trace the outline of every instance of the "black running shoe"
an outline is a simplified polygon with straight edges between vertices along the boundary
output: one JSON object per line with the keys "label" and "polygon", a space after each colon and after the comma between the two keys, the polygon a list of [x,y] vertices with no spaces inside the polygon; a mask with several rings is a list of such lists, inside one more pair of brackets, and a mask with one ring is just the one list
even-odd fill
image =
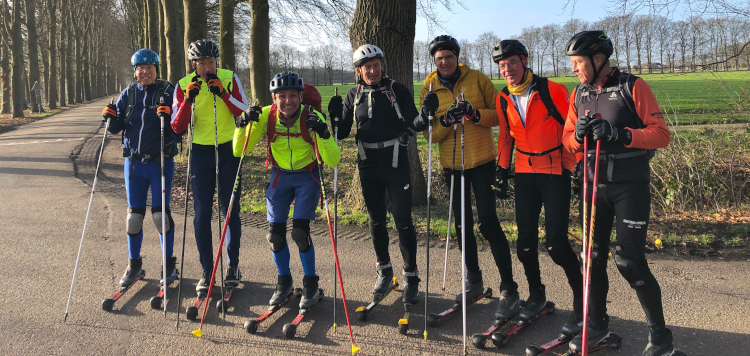
{"label": "black running shoe", "polygon": [[[178,271],[176,267],[176,257],[168,257],[166,260],[166,269],[167,281],[167,285],[170,285],[172,283],[176,280],[178,275]],[[160,281],[160,285],[163,285],[164,281],[162,278]]]}
{"label": "black running shoe", "polygon": [[196,286],[196,292],[199,294],[203,293],[207,293],[208,288],[209,290],[209,285],[211,282],[212,274],[212,270],[203,270],[202,276],[200,280],[198,282]]}
{"label": "black running shoe", "polygon": [[540,288],[537,288],[530,290],[530,294],[524,306],[520,312],[520,318],[527,321],[531,320],[541,313],[547,303],[545,290],[545,286],[541,284]]}
{"label": "black running shoe", "polygon": [[418,271],[416,270],[408,272],[404,269],[403,274],[405,281],[405,286],[403,290],[403,294],[402,301],[405,304],[414,305],[419,302],[419,282],[421,281],[418,277]]}
{"label": "black running shoe", "polygon": [[132,284],[138,277],[142,272],[142,262],[141,257],[137,259],[130,259],[128,266],[123,276],[119,282],[122,287],[126,287]]}
{"label": "black running shoe", "polygon": [[293,282],[291,274],[287,275],[279,276],[278,277],[276,288],[268,305],[278,305],[284,302],[288,297],[293,287]]}
{"label": "black running shoe", "polygon": [[670,329],[666,327],[654,330],[649,329],[649,342],[642,355],[645,356],[665,356],[672,355],[674,350],[672,333]]}
{"label": "black running shoe", "polygon": [[383,298],[386,293],[393,288],[393,270],[390,261],[384,264],[377,264],[377,277],[375,285],[373,289],[373,300],[377,302],[378,301]]}
{"label": "black running shoe", "polygon": [[312,307],[317,303],[320,290],[318,284],[319,276],[303,276],[303,286],[301,299],[299,305],[299,309],[308,309]]}
{"label": "black running shoe", "polygon": [[226,273],[224,282],[225,288],[231,288],[236,287],[240,283],[241,277],[241,273],[238,266],[229,266]]}
{"label": "black running shoe", "polygon": [[505,319],[507,320],[513,318],[518,312],[520,300],[519,294],[517,291],[517,284],[513,282],[508,283],[504,282],[500,284],[500,299],[498,304],[498,308],[495,314],[496,319]]}

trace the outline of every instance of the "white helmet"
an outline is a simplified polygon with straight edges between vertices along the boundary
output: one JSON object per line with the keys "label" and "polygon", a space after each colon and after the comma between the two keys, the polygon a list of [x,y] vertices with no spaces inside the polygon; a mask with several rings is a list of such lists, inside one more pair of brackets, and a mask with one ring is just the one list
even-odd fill
{"label": "white helmet", "polygon": [[381,49],[374,45],[366,44],[356,49],[353,54],[353,63],[355,67],[359,67],[363,64],[373,59],[384,59],[384,55]]}

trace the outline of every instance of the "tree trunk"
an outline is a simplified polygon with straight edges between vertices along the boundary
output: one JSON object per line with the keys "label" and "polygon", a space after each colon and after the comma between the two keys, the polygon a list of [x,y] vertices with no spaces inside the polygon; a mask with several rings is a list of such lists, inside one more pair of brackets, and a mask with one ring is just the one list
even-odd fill
{"label": "tree trunk", "polygon": [[163,74],[167,77],[169,82],[175,84],[185,75],[185,71],[183,67],[185,54],[179,18],[180,14],[179,3],[173,0],[162,0],[164,11],[165,26],[166,52],[166,57],[161,60],[168,64],[168,71]]}
{"label": "tree trunk", "polygon": [[[39,58],[38,41],[38,37],[36,25],[36,0],[25,0],[26,10],[26,23],[27,31],[28,49],[29,65],[28,76],[29,85],[32,86],[40,80]],[[35,93],[30,93],[29,101],[33,112],[39,112],[41,108],[41,103],[37,103],[37,99]]]}
{"label": "tree trunk", "polygon": [[49,93],[48,96],[48,104],[50,109],[56,109],[58,100],[57,85],[57,17],[56,10],[57,0],[47,0],[47,6],[49,17],[49,42],[48,49],[49,53],[48,57],[49,63],[46,85]]}
{"label": "tree trunk", "polygon": [[268,83],[270,82],[269,61],[270,25],[269,12],[269,4],[268,0],[248,0],[251,8],[250,45],[250,77],[251,101],[258,100],[261,106],[266,105],[270,105],[272,101],[270,93],[268,89]]}
{"label": "tree trunk", "polygon": [[[357,0],[353,21],[350,31],[350,42],[354,50],[364,44],[373,44],[381,48],[385,55],[385,72],[389,73],[389,77],[397,82],[402,83],[413,93],[413,52],[416,18],[416,0]],[[408,148],[413,200],[413,205],[426,205],[426,181],[420,162],[416,144],[416,137],[410,141]],[[351,189],[361,189],[360,184],[353,184]]]}
{"label": "tree trunk", "polygon": [[2,43],[2,57],[1,61],[2,75],[0,80],[2,81],[2,109],[0,113],[5,114],[11,113],[11,92],[10,88],[11,86],[10,77],[11,73],[10,52],[10,48],[6,45]]}
{"label": "tree trunk", "polygon": [[90,35],[83,39],[82,60],[82,71],[81,69],[83,80],[83,91],[84,101],[89,101],[93,99],[92,95],[91,80],[90,64],[91,58],[91,54],[90,45],[91,39]]}
{"label": "tree trunk", "polygon": [[220,64],[221,68],[228,69],[234,71],[236,70],[235,45],[235,25],[234,16],[237,0],[219,0],[220,14],[220,38],[219,42],[220,56]]}
{"label": "tree trunk", "polygon": [[156,0],[147,0],[147,28],[148,46],[146,47],[159,54],[160,39],[159,24],[159,7]]}
{"label": "tree trunk", "polygon": [[25,93],[24,66],[24,55],[22,30],[21,26],[22,22],[22,13],[23,9],[20,1],[13,2],[12,15],[12,19],[10,29],[11,44],[12,66],[11,83],[13,111],[12,116],[15,117],[24,117]]}
{"label": "tree trunk", "polygon": [[162,79],[166,79],[168,75],[167,49],[166,38],[166,18],[164,10],[164,6],[163,1],[159,0],[155,0],[157,1],[159,24],[159,32],[160,44],[158,53],[160,58],[160,73],[159,77]]}
{"label": "tree trunk", "polygon": [[75,81],[75,102],[79,104],[83,102],[83,81],[82,61],[83,63],[82,52],[83,40],[81,37],[81,31],[76,28],[75,45],[75,52],[76,66],[74,75]]}
{"label": "tree trunk", "polygon": [[75,39],[73,39],[72,18],[68,13],[67,18],[68,23],[67,30],[67,41],[63,43],[66,45],[65,55],[66,59],[65,68],[65,75],[67,84],[66,91],[68,104],[72,104],[76,103],[76,94],[74,70],[74,63],[73,59]]}
{"label": "tree trunk", "polygon": [[[184,30],[184,48],[188,49],[191,42],[207,38],[207,33],[206,0],[183,0],[184,4],[185,32]],[[192,68],[190,63],[186,56],[186,69],[188,72],[192,72]]]}

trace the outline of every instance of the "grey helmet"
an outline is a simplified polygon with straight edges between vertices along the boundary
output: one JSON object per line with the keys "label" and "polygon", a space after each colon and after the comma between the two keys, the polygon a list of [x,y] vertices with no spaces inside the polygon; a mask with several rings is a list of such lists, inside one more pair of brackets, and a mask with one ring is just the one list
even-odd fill
{"label": "grey helmet", "polygon": [[373,59],[384,59],[384,55],[381,49],[374,45],[369,44],[365,44],[356,49],[353,54],[353,63],[355,67],[359,67],[365,63]]}
{"label": "grey helmet", "polygon": [[304,90],[304,81],[297,73],[293,72],[282,72],[276,74],[273,78],[270,83],[270,92],[275,93],[278,91],[290,89],[300,91],[300,92]]}

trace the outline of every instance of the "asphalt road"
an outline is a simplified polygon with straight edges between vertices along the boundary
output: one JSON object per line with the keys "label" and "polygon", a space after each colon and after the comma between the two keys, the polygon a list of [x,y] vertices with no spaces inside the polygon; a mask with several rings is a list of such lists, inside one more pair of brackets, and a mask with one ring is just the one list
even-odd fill
{"label": "asphalt road", "polygon": [[[261,325],[256,335],[247,334],[242,326],[246,320],[263,314],[275,284],[275,267],[265,239],[265,223],[247,219],[244,223],[240,264],[244,280],[234,297],[224,321],[213,307],[208,310],[202,339],[189,333],[199,325],[185,319],[184,308],[194,300],[194,285],[201,274],[189,217],[185,250],[184,283],[180,329],[175,329],[177,288],[169,289],[170,308],[166,320],[161,312],[150,309],[149,298],[157,293],[162,254],[151,218],[145,219],[143,253],[146,279],[133,287],[115,306],[114,312],[104,312],[99,304],[117,290],[119,278],[127,266],[127,243],[123,225],[127,209],[118,134],[107,138],[102,166],[67,322],[62,321],[91,189],[90,185],[103,132],[98,118],[106,100],[76,108],[0,135],[0,312],[0,355],[141,355],[350,354],[350,344],[340,296],[337,302],[334,332],[333,263],[330,241],[321,222],[314,227],[318,273],[327,298],[309,312],[292,341],[284,338],[281,328],[298,314],[296,302]],[[676,345],[691,355],[750,355],[750,287],[747,282],[750,263],[677,259],[657,255],[650,266],[661,284],[668,325],[672,326]],[[339,238],[339,250],[356,346],[361,347],[360,355],[462,354],[463,350],[461,314],[451,316],[438,327],[428,329],[428,341],[423,340],[424,298],[415,308],[407,336],[398,335],[396,325],[403,311],[399,291],[389,295],[365,323],[357,320],[353,309],[369,302],[374,277],[374,252],[364,230],[357,230]],[[557,303],[557,311],[513,337],[503,349],[488,346],[484,352],[468,345],[468,354],[523,355],[527,345],[540,344],[555,338],[571,309],[571,296],[561,270],[541,253],[542,273],[549,299]],[[640,355],[646,343],[647,333],[644,317],[634,293],[610,262],[610,328],[623,336],[622,349],[602,351],[599,355]],[[435,240],[432,244],[430,312],[437,312],[453,305],[453,296],[460,291],[460,254],[454,245],[449,254],[448,287],[441,291],[443,243]],[[467,308],[468,334],[479,333],[491,324],[498,299],[494,297]],[[479,254],[487,286],[496,288],[500,279],[486,245]],[[522,267],[514,257],[515,272],[523,297],[527,296]],[[294,253],[291,266],[296,285],[301,286],[302,268]],[[423,291],[425,285],[424,240],[420,240],[419,257]],[[181,249],[182,214],[176,210],[177,235],[175,252]],[[391,249],[395,262],[400,258],[395,238]]]}

